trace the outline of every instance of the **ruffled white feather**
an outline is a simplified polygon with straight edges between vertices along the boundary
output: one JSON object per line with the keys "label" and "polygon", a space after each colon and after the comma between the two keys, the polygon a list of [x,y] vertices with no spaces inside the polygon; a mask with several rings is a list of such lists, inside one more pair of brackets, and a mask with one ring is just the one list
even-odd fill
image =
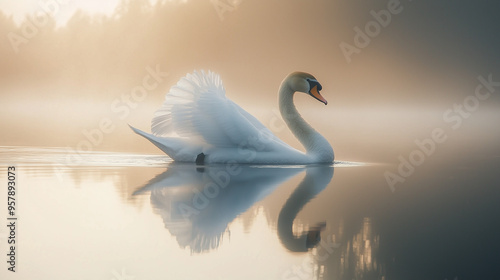
{"label": "ruffled white feather", "polygon": [[160,137],[171,136],[176,136],[187,138],[191,141],[199,141],[214,147],[224,148],[233,147],[242,147],[257,148],[252,138],[256,136],[263,135],[279,143],[284,144],[280,139],[275,136],[265,126],[235,103],[226,97],[225,90],[219,75],[212,72],[196,71],[192,74],[188,74],[179,80],[177,84],[170,89],[161,108],[156,111],[153,118],[151,128],[153,134]]}

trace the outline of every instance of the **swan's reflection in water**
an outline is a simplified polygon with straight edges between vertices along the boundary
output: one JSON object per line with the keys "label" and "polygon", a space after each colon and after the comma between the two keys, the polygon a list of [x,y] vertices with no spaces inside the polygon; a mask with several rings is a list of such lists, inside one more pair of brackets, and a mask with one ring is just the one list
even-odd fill
{"label": "swan's reflection in water", "polygon": [[157,176],[134,193],[136,194],[151,191],[151,202],[156,212],[161,216],[168,231],[176,237],[178,243],[182,248],[189,247],[192,252],[204,252],[218,247],[223,237],[228,231],[228,224],[278,187],[283,182],[305,170],[306,176],[288,200],[281,211],[278,224],[278,232],[280,239],[285,247],[292,251],[304,251],[315,246],[320,240],[320,231],[324,228],[324,224],[312,228],[307,232],[299,237],[295,237],[292,231],[293,219],[307,202],[323,190],[329,183],[333,175],[333,166],[283,166],[213,165],[200,168],[190,164],[180,164],[172,163],[165,172]]}
{"label": "swan's reflection in water", "polygon": [[333,176],[333,167],[327,166],[315,166],[306,168],[306,175],[295,190],[288,199],[280,212],[278,220],[278,233],[281,241],[285,247],[291,251],[298,252],[305,252],[317,245],[320,240],[320,232],[326,225],[325,223],[321,223],[314,227],[313,227],[299,237],[296,237],[293,232],[293,221],[304,205],[322,191],[330,182]]}
{"label": "swan's reflection in water", "polygon": [[[230,235],[228,225],[239,216],[277,189],[280,185],[295,175],[305,172],[305,176],[295,188],[289,197],[284,201],[278,216],[271,219],[277,222],[277,234],[282,245],[290,252],[303,252],[305,259],[309,260],[302,271],[285,271],[283,275],[284,279],[310,279],[309,276],[319,279],[378,279],[383,273],[376,259],[376,253],[380,237],[372,232],[372,223],[370,219],[347,221],[347,226],[342,219],[334,224],[318,223],[305,229],[297,229],[296,217],[307,204],[330,184],[334,174],[333,166],[318,165],[314,166],[282,166],[214,165],[203,167],[197,167],[191,164],[178,164],[174,163],[169,165],[167,170],[154,178],[134,193],[137,194],[150,192],[151,203],[155,212],[162,217],[165,227],[175,238],[180,248],[187,248],[193,253],[202,253],[211,251],[221,246],[223,238]],[[323,213],[326,219],[329,213]]]}

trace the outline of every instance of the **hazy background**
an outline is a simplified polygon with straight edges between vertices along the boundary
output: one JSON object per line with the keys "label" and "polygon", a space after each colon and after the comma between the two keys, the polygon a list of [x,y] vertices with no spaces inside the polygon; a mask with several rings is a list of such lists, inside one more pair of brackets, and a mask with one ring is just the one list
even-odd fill
{"label": "hazy background", "polygon": [[[332,143],[337,160],[382,163],[348,167],[337,165],[330,185],[298,214],[296,224],[307,226],[326,220],[328,227],[322,238],[336,234],[341,225],[344,230],[343,248],[322,264],[328,276],[337,275],[341,261],[356,271],[339,253],[350,250],[354,264],[366,259],[387,267],[387,278],[466,279],[497,275],[499,175],[500,149],[500,87],[454,130],[442,115],[474,93],[480,75],[500,82],[500,38],[498,34],[500,1],[401,0],[402,11],[348,63],[338,44],[354,44],[355,27],[364,28],[373,18],[369,11],[385,9],[390,1],[344,0],[272,0],[100,1],[96,0],[60,2],[42,26],[33,26],[34,15],[44,16],[42,4],[57,0],[0,0],[0,159],[5,166],[19,163],[21,184],[29,191],[20,191],[22,228],[20,255],[21,275],[48,275],[57,270],[61,275],[89,279],[89,274],[111,278],[113,269],[125,268],[139,279],[141,275],[171,275],[172,271],[203,274],[244,273],[241,277],[285,271],[302,260],[292,261],[274,230],[282,207],[305,175],[292,178],[239,216],[231,225],[232,242],[225,242],[220,254],[207,254],[193,258],[180,248],[156,211],[149,193],[134,197],[133,192],[164,171],[167,158],[146,156],[141,153],[164,154],[129,129],[127,123],[148,131],[154,111],[159,108],[169,88],[187,73],[197,69],[210,69],[221,74],[229,97],[242,106],[287,142],[301,148],[279,117],[276,92],[285,74],[298,70],[313,73],[321,83],[328,107],[302,94],[295,97],[302,115]],[[448,138],[413,174],[391,189],[383,173],[397,172],[400,155],[406,158],[416,148],[415,141],[430,137],[435,128],[441,128]],[[96,131],[103,120],[110,120],[114,130],[103,135],[103,141],[91,149],[106,152],[89,154],[90,165],[63,167],[62,163],[79,151],[66,153],[85,141],[84,131]],[[147,67],[170,73],[157,88],[123,114],[112,110],[112,104],[124,105],[123,99],[148,75]],[[63,266],[53,258],[69,251],[79,256],[90,256],[94,269],[82,269],[80,259],[66,259]],[[232,188],[225,188],[217,199],[240,196]],[[12,45],[12,35],[23,42]],[[259,191],[265,184],[244,191]],[[48,257],[40,259],[39,252],[46,252]]]}
{"label": "hazy background", "polygon": [[[1,1],[0,6],[0,145],[18,145],[75,147],[85,138],[81,131],[97,129],[102,118],[109,118],[116,127],[113,132],[105,135],[102,143],[92,149],[160,153],[157,149],[130,132],[127,122],[149,132],[149,123],[155,110],[160,106],[166,92],[179,78],[196,69],[209,69],[221,74],[228,96],[257,117],[277,134],[296,147],[301,147],[280,120],[277,113],[277,89],[284,76],[293,71],[307,71],[316,76],[323,86],[323,94],[330,103],[326,107],[305,95],[295,98],[299,108],[307,120],[331,141],[338,160],[396,160],[398,155],[414,150],[414,140],[428,137],[434,128],[443,127],[451,139],[442,151],[452,154],[459,148],[475,154],[491,154],[483,147],[497,145],[500,138],[498,127],[500,116],[498,94],[494,94],[479,107],[457,132],[450,130],[450,124],[443,121],[443,113],[473,93],[478,83],[477,77],[492,74],[495,81],[500,81],[500,38],[498,34],[500,3],[496,1],[400,1],[402,9],[380,33],[348,63],[339,46],[343,41],[354,46],[355,27],[363,28],[373,18],[369,11],[387,9],[388,1],[340,0],[316,1],[294,0],[281,1],[247,0],[219,0],[155,1],[141,0],[119,1],[61,1],[48,20],[37,27],[32,37],[14,47],[9,36],[13,33],[22,36],[36,15],[44,15],[38,1]],[[111,110],[111,104],[142,83],[148,66],[170,73],[163,82],[123,118]]]}

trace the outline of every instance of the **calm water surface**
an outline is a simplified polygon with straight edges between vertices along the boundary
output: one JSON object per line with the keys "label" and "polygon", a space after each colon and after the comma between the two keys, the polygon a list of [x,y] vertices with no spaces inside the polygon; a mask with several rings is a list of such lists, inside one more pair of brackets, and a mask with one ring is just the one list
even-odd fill
{"label": "calm water surface", "polygon": [[384,175],[386,171],[397,172],[399,161],[376,162],[339,162],[331,166],[218,166],[198,167],[188,164],[173,164],[167,156],[101,152],[88,153],[79,157],[59,148],[13,147],[1,147],[2,224],[7,224],[6,204],[7,166],[15,164],[17,171],[17,244],[16,273],[7,272],[6,256],[8,231],[5,226],[0,227],[1,279],[292,279],[497,279],[500,275],[499,216],[500,180],[498,174],[500,158],[494,154],[454,164],[440,157],[428,159],[401,182],[390,187]]}

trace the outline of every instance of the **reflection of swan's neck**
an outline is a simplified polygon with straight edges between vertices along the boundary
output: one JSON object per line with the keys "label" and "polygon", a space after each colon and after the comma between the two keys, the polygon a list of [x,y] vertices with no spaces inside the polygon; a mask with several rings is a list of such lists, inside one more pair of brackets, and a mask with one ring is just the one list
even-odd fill
{"label": "reflection of swan's neck", "polygon": [[307,238],[307,233],[306,233],[299,237],[295,237],[293,233],[293,221],[297,215],[305,205],[328,185],[333,175],[333,167],[324,166],[322,167],[312,167],[307,169],[305,178],[302,181],[286,202],[279,214],[278,221],[278,234],[281,241],[285,247],[294,252],[306,252],[313,244],[309,244]]}
{"label": "reflection of swan's neck", "polygon": [[289,128],[306,149],[306,154],[313,156],[316,162],[333,162],[333,150],[328,141],[305,121],[297,110],[293,101],[294,92],[286,81],[281,85],[279,92],[279,107],[281,115]]}

